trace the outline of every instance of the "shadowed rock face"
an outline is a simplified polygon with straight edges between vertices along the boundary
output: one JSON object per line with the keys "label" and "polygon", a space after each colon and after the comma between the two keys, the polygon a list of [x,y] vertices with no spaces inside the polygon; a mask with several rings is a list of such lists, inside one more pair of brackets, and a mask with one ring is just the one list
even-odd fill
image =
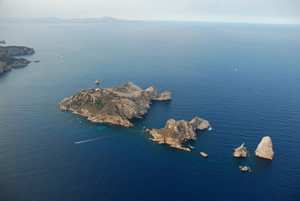
{"label": "shadowed rock face", "polygon": [[271,139],[269,136],[265,136],[261,141],[258,146],[255,152],[255,155],[259,157],[272,160],[274,155],[273,148],[272,140]]}
{"label": "shadowed rock face", "polygon": [[6,54],[6,55],[11,57],[14,56],[26,55],[30,55],[34,54],[34,50],[33,48],[29,48],[24,46],[5,46],[7,47],[0,46],[0,53]]}
{"label": "shadowed rock face", "polygon": [[4,72],[9,71],[13,68],[25,67],[26,66],[31,62],[23,58],[14,58],[14,56],[26,55],[30,55],[34,53],[34,49],[22,46],[8,46],[6,47],[0,46],[0,73]]}
{"label": "shadowed rock face", "polygon": [[236,148],[234,153],[233,154],[234,157],[248,157],[250,156],[249,152],[248,152],[246,147],[244,146],[245,144],[244,142],[240,147]]}
{"label": "shadowed rock face", "polygon": [[122,85],[122,87],[104,88],[89,89],[83,90],[79,92],[73,96],[63,99],[59,104],[60,110],[68,110],[74,113],[82,116],[93,122],[98,123],[107,123],[115,125],[120,125],[126,127],[130,127],[134,125],[128,120],[134,118],[142,118],[147,112],[150,107],[151,101],[156,100],[171,100],[171,92],[164,92],[161,94],[158,93],[154,86],[150,87],[144,91],[138,86],[131,82],[127,82]]}
{"label": "shadowed rock face", "polygon": [[201,130],[209,128],[209,122],[205,120],[198,117],[195,117],[192,121],[188,122],[184,120],[174,121],[176,120],[172,119],[168,120],[164,128],[158,129],[153,129],[149,131],[149,132],[153,137],[152,141],[156,142],[159,144],[169,144],[171,147],[187,151],[190,151],[190,148],[183,147],[182,144],[184,141],[191,140],[196,140],[196,135],[195,131],[198,129]]}

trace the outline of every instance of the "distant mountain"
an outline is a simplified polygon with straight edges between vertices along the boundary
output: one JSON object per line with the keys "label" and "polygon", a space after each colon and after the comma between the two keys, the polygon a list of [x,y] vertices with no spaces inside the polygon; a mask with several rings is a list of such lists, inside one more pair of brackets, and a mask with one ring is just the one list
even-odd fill
{"label": "distant mountain", "polygon": [[109,17],[105,16],[107,17],[97,18],[77,18],[65,19],[52,17],[42,18],[0,18],[0,23],[115,23],[130,22],[132,21],[123,20],[111,17]]}

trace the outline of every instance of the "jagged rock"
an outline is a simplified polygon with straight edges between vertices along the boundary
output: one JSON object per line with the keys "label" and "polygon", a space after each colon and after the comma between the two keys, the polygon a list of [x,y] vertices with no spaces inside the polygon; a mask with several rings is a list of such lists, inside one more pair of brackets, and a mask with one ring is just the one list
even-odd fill
{"label": "jagged rock", "polygon": [[190,145],[187,146],[191,149],[194,149],[194,147]]}
{"label": "jagged rock", "polygon": [[248,157],[250,156],[249,152],[248,152],[246,147],[244,146],[245,144],[244,142],[240,147],[236,148],[233,154],[234,157]]}
{"label": "jagged rock", "polygon": [[143,132],[148,133],[149,133],[150,130],[144,126],[142,129]]}
{"label": "jagged rock", "polygon": [[8,56],[12,57],[14,56],[27,55],[31,55],[35,53],[33,52],[35,52],[33,48],[31,48],[23,46],[5,46],[7,47],[0,46],[0,52],[7,55]]}
{"label": "jagged rock", "polygon": [[209,122],[206,120],[202,119],[198,117],[195,117],[191,122],[190,120],[190,124],[192,124],[194,130],[198,129],[201,130],[208,129],[210,126]]}
{"label": "jagged rock", "polygon": [[209,157],[208,156],[205,152],[200,152],[200,155],[205,158]]}
{"label": "jagged rock", "polygon": [[[121,87],[105,88],[89,89],[83,90],[73,96],[63,99],[59,104],[60,110],[67,110],[71,111],[75,114],[77,114],[87,118],[89,120],[96,123],[107,123],[115,125],[119,125],[129,127],[134,126],[128,119],[137,118],[142,118],[147,112],[150,107],[151,101],[161,96],[154,87],[150,89],[143,90],[138,86],[131,82],[126,82]],[[172,96],[170,96],[160,100],[170,100]],[[170,92],[163,92],[166,93],[170,94]]]}
{"label": "jagged rock", "polygon": [[274,155],[273,148],[273,146],[271,138],[268,136],[264,136],[266,137],[263,137],[257,148],[255,152],[255,155],[259,157],[272,160]]}
{"label": "jagged rock", "polygon": [[184,141],[191,140],[196,140],[196,135],[195,130],[199,129],[203,130],[206,126],[207,129],[209,127],[209,123],[206,120],[196,117],[191,121],[189,122],[182,120],[176,121],[173,119],[168,120],[164,128],[158,129],[154,129],[150,130],[150,133],[153,137],[153,141],[157,142],[160,144],[169,144],[171,147],[187,151],[190,151],[190,148],[183,147],[182,144]]}
{"label": "jagged rock", "polygon": [[29,55],[34,53],[34,50],[31,48],[20,46],[8,46],[6,47],[0,46],[0,73],[8,71],[12,69],[13,68],[25,67],[26,66],[31,62],[23,58],[14,58],[14,56],[25,55]]}
{"label": "jagged rock", "polygon": [[247,166],[239,166],[240,170],[244,172],[248,172],[247,171],[251,172],[251,168]]}

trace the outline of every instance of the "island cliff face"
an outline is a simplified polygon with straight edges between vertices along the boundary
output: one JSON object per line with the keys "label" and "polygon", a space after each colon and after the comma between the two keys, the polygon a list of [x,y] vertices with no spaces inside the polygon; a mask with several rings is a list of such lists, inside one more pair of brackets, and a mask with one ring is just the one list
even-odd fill
{"label": "island cliff face", "polygon": [[234,157],[239,158],[241,157],[245,158],[250,156],[250,153],[248,152],[246,146],[245,148],[245,143],[242,143],[240,147],[236,148],[233,154]]}
{"label": "island cliff face", "polygon": [[138,86],[131,82],[127,82],[120,87],[106,88],[86,89],[70,97],[63,99],[59,104],[60,110],[67,110],[71,111],[75,114],[77,114],[87,118],[89,120],[96,123],[108,123],[114,125],[118,125],[126,127],[132,127],[133,125],[129,120],[133,118],[142,118],[147,112],[150,107],[151,101],[156,100],[162,101],[167,100],[171,100],[171,93],[166,91],[162,93],[158,93],[154,86],[149,87],[145,91]]}
{"label": "island cliff face", "polygon": [[263,137],[261,141],[257,147],[256,152],[255,150],[255,155],[259,157],[267,159],[272,160],[274,156],[273,146],[271,138],[268,136],[264,136],[266,137]]}
{"label": "island cliff face", "polygon": [[14,56],[26,55],[30,55],[34,53],[34,49],[22,46],[5,46],[7,47],[0,46],[0,73],[7,72],[5,71],[9,71],[13,68],[25,67],[26,66],[31,62],[23,58],[14,58]]}
{"label": "island cliff face", "polygon": [[198,117],[195,117],[192,121],[188,122],[184,120],[174,121],[176,120],[172,119],[168,120],[164,128],[158,129],[153,129],[148,132],[153,136],[153,137],[152,141],[156,142],[159,144],[169,144],[171,147],[187,151],[190,151],[190,148],[183,147],[182,143],[185,141],[190,140],[196,140],[196,134],[195,132],[197,129],[202,130],[209,128],[209,122],[206,120],[202,119]]}

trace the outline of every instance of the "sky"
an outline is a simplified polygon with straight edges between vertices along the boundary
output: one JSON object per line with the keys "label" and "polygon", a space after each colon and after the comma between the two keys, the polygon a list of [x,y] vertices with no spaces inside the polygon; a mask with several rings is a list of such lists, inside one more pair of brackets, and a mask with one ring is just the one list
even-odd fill
{"label": "sky", "polygon": [[0,17],[24,17],[35,18],[48,17],[71,18],[99,18],[105,16],[109,16],[121,19],[130,20],[154,20],[189,21],[206,21],[229,22],[242,22],[265,23],[275,23],[300,24],[300,0],[0,0]]}

